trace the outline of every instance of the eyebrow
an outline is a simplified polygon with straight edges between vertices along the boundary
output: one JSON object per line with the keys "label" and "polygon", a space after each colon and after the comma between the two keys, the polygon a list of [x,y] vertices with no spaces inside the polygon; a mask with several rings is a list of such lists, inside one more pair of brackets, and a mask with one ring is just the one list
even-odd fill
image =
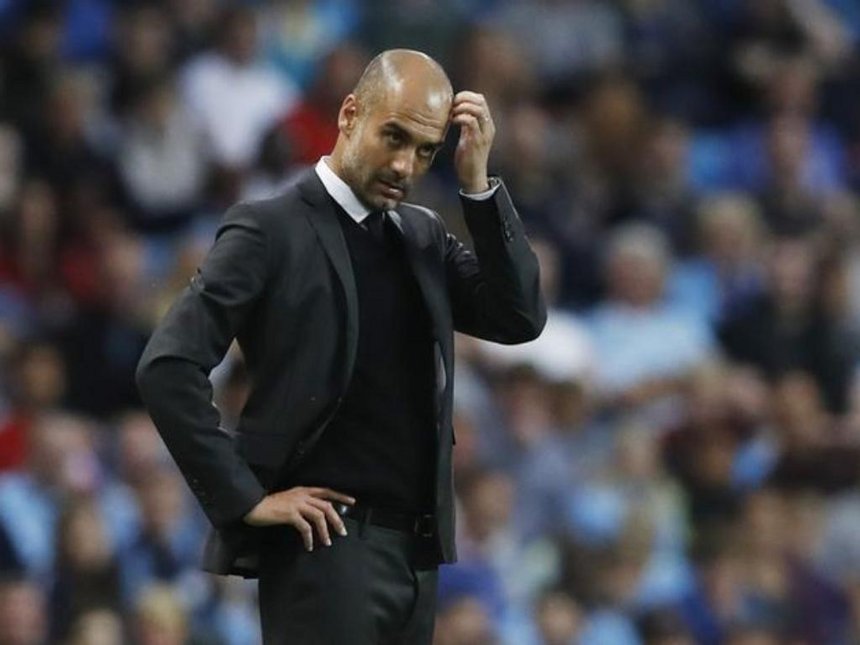
{"label": "eyebrow", "polygon": [[[383,130],[390,130],[396,132],[410,141],[414,139],[413,135],[399,124],[392,122],[387,122],[382,125]],[[444,139],[439,141],[428,141],[420,144],[430,146],[435,153],[442,148],[444,144]]]}

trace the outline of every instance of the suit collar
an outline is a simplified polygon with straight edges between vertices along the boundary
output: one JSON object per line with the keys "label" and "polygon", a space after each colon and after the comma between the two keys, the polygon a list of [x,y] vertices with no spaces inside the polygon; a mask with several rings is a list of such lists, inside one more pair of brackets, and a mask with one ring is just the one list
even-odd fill
{"label": "suit collar", "polygon": [[322,157],[315,166],[315,171],[326,191],[354,221],[360,223],[369,215],[370,209],[361,202],[347,183],[332,170],[327,161],[330,157]]}

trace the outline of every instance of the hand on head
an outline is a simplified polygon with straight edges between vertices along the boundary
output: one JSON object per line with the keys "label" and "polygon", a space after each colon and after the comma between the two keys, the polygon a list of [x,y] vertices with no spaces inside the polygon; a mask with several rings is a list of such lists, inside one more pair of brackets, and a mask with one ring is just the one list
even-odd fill
{"label": "hand on head", "polygon": [[495,134],[495,127],[485,97],[481,94],[463,90],[455,95],[451,112],[451,122],[460,127],[460,136],[455,154],[455,166],[461,188],[467,193],[477,193],[489,189],[487,170],[489,154]]}

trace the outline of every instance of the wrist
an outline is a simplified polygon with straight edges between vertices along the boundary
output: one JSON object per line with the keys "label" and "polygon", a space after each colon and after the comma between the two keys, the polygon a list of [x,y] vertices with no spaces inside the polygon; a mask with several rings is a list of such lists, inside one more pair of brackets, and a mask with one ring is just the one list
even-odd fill
{"label": "wrist", "polygon": [[460,188],[464,194],[468,195],[471,194],[475,194],[485,192],[491,188],[488,177],[485,174],[478,177],[465,181],[460,181]]}
{"label": "wrist", "polygon": [[244,523],[254,526],[260,524],[260,516],[264,509],[264,506],[268,496],[263,498],[256,504],[244,515],[242,519]]}

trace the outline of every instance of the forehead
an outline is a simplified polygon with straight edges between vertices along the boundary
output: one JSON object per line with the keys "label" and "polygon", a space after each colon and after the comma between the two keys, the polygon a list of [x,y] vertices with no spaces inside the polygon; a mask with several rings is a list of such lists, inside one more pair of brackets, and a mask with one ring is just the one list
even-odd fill
{"label": "forehead", "polygon": [[439,140],[447,129],[451,105],[451,95],[445,91],[407,82],[402,82],[389,87],[374,106],[372,117],[383,124],[390,123],[398,125],[417,137]]}

